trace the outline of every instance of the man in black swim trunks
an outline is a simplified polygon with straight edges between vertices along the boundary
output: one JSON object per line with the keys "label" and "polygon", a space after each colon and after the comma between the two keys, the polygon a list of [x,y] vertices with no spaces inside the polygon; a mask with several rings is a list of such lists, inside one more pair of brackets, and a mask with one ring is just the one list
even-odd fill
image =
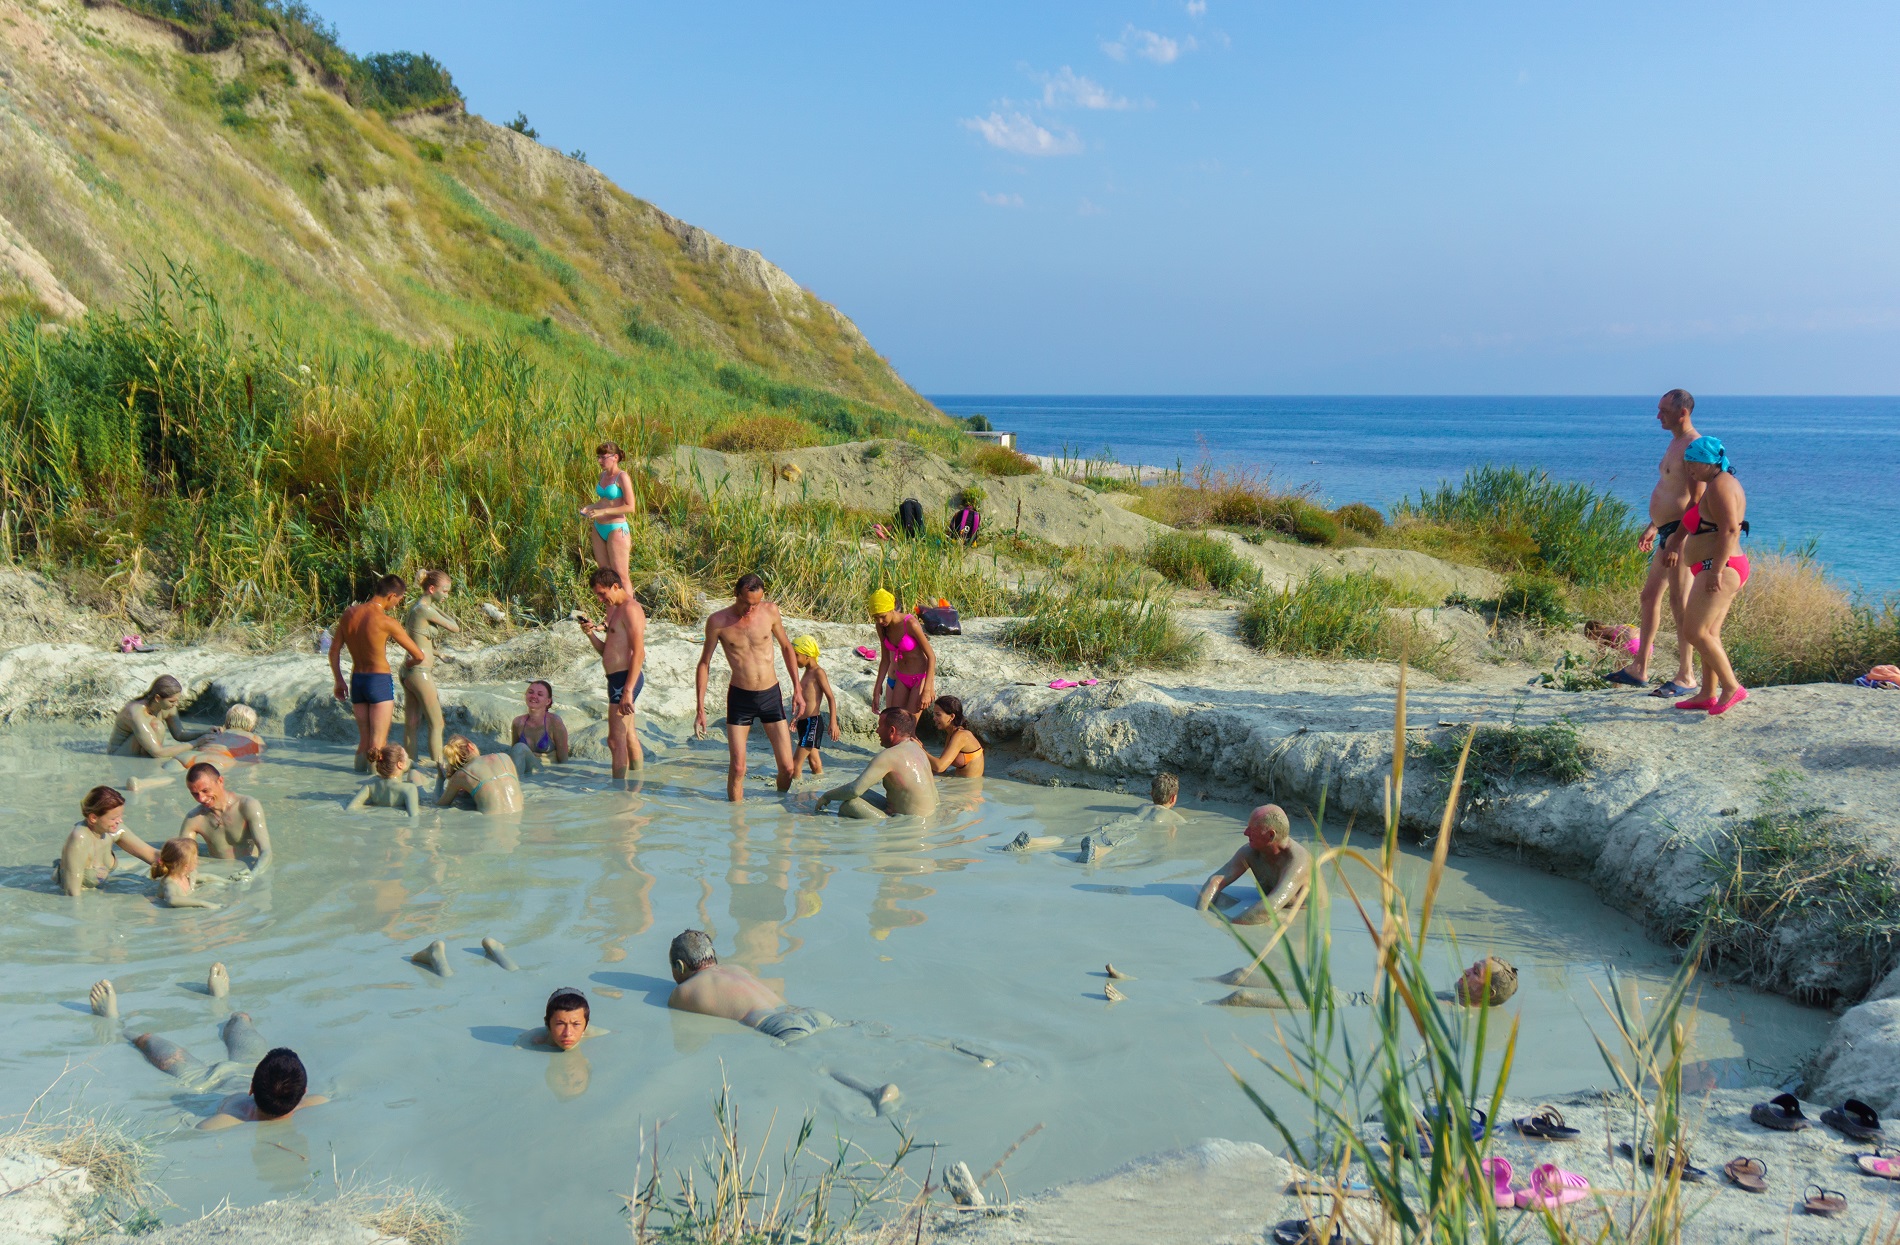
{"label": "man in black swim trunks", "polygon": [[788,791],[794,776],[791,735],[774,658],[774,647],[781,654],[794,689],[792,717],[804,717],[804,700],[798,684],[796,658],[777,605],[765,600],[762,577],[748,573],[736,582],[734,604],[711,615],[705,626],[705,641],[696,670],[696,734],[703,737],[707,729],[705,701],[714,647],[723,647],[731,672],[726,721],[730,759],[727,788],[729,801],[742,801],[746,748],[752,722],[762,722],[777,763],[777,790]]}
{"label": "man in black swim trunks", "polygon": [[609,708],[607,723],[613,777],[617,782],[625,779],[629,769],[643,769],[643,751],[634,730],[635,705],[644,685],[644,611],[613,568],[599,568],[592,574],[589,585],[606,610],[604,627],[581,615],[577,621],[602,659],[606,677]]}
{"label": "man in black swim trunks", "polygon": [[[385,746],[394,708],[393,677],[386,653],[387,644],[394,641],[418,664],[427,659],[389,610],[399,606],[406,592],[406,581],[393,573],[378,580],[367,600],[347,608],[336,625],[329,657],[333,674],[335,699],[349,701],[359,732],[354,769],[365,773],[369,767],[369,754]],[[347,647],[353,668],[347,686],[341,670],[341,654]]]}

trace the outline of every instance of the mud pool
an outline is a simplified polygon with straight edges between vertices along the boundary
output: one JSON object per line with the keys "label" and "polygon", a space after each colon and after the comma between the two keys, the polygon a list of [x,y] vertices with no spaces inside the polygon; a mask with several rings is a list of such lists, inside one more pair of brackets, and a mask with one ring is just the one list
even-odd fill
{"label": "mud pool", "polygon": [[[511,819],[454,810],[344,812],[358,781],[343,745],[275,739],[264,763],[239,767],[231,785],[265,802],[277,864],[213,912],[159,909],[141,875],[127,872],[75,902],[53,892],[49,866],[87,788],[156,767],[105,757],[99,731],[15,731],[0,740],[0,906],[1,1113],[16,1114],[57,1081],[51,1100],[117,1111],[159,1136],[160,1181],[182,1219],[229,1197],[239,1205],[329,1187],[332,1172],[431,1185],[467,1212],[473,1243],[626,1240],[619,1195],[635,1190],[641,1131],[664,1119],[668,1167],[696,1161],[722,1077],[731,1084],[753,1142],[776,1111],[773,1155],[809,1110],[821,1137],[848,1135],[875,1156],[888,1153],[895,1123],[980,1172],[1038,1122],[1003,1174],[1019,1193],[1098,1173],[1137,1155],[1207,1137],[1273,1140],[1221,1065],[1269,1042],[1273,1013],[1211,1006],[1230,989],[1211,979],[1243,962],[1228,932],[1192,908],[1196,887],[1237,846],[1243,809],[1182,798],[1188,820],[1172,841],[1149,836],[1087,867],[1068,849],[1022,857],[999,850],[1021,830],[1068,838],[1141,807],[1141,798],[990,780],[945,782],[945,806],[926,822],[859,823],[809,816],[811,777],[783,804],[759,780],[768,758],[755,743],[752,801],[735,810],[723,802],[724,741],[668,740],[637,792],[613,791],[595,763],[526,779],[527,812]],[[1590,1028],[1609,1031],[1596,997],[1611,967],[1636,984],[1666,979],[1673,956],[1579,885],[1498,860],[1458,857],[1439,903],[1459,941],[1443,947],[1445,983],[1479,954],[1498,953],[1520,967],[1520,993],[1504,1010],[1522,1017],[1512,1097],[1528,1100],[1604,1082]],[[215,1027],[232,1010],[248,1011],[267,1042],[297,1048],[329,1102],[282,1124],[193,1132],[217,1096],[185,1093],[124,1041],[122,1030],[159,1032],[207,1059],[221,1055]],[[862,1023],[783,1046],[738,1025],[669,1012],[666,943],[687,926],[711,931],[723,960],[751,968],[798,1002]],[[1693,1020],[1702,1083],[1782,1083],[1825,1034],[1830,1017],[1771,996],[1705,983]],[[586,990],[603,1034],[562,1056],[515,1046],[556,985]],[[131,796],[126,825],[154,845],[174,832],[190,803],[181,783]],[[1336,976],[1350,989],[1371,965],[1356,914],[1335,905]],[[887,1119],[829,1072],[903,1090]],[[405,959],[436,937],[448,941],[455,973],[441,979]],[[120,991],[121,1023],[91,1016],[85,991],[104,976]],[[483,935],[504,941],[522,971],[506,973],[480,956]],[[209,998],[202,984],[213,960],[230,966],[231,998]],[[1105,961],[1134,976],[1112,1007],[1102,996]],[[842,782],[866,753],[834,749],[827,778]]]}

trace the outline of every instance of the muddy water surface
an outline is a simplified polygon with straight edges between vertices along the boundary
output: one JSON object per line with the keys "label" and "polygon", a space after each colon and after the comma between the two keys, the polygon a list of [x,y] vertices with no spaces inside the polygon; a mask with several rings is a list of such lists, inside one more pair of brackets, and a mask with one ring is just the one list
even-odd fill
{"label": "muddy water surface", "polygon": [[[58,1079],[54,1098],[120,1111],[160,1137],[161,1181],[180,1211],[330,1188],[333,1173],[432,1184],[469,1213],[474,1243],[624,1241],[618,1194],[634,1191],[641,1133],[660,1119],[673,1166],[691,1163],[710,1130],[710,1101],[724,1077],[754,1139],[776,1111],[773,1153],[801,1116],[883,1154],[899,1126],[980,1171],[1039,1122],[1004,1174],[1019,1192],[1093,1174],[1140,1154],[1210,1136],[1273,1140],[1221,1065],[1269,1042],[1272,1014],[1211,1006],[1230,989],[1210,980],[1240,963],[1231,935],[1191,907],[1198,883],[1239,844],[1237,808],[1183,801],[1188,821],[1175,837],[1138,841],[1087,867],[1066,850],[1023,858],[997,850],[1020,831],[1075,836],[1141,805],[1134,796],[947,781],[945,808],[925,823],[862,824],[809,816],[810,795],[781,804],[766,787],[738,810],[723,803],[724,742],[676,742],[636,792],[614,792],[591,764],[526,781],[527,812],[508,819],[430,808],[415,822],[392,810],[343,811],[356,782],[345,747],[285,740],[231,781],[266,805],[279,864],[213,912],[160,910],[135,874],[72,901],[52,892],[47,868],[86,788],[127,774],[94,738],[18,731],[0,738],[0,963],[5,963],[0,1111],[17,1112]],[[1642,989],[1668,977],[1673,958],[1578,885],[1505,863],[1459,858],[1439,904],[1459,942],[1441,948],[1446,974],[1490,951],[1521,968],[1516,1097],[1576,1090],[1605,1080],[1590,1028],[1609,1032],[1596,997],[1612,967]],[[212,1059],[221,1017],[245,1009],[269,1042],[297,1048],[329,1102],[282,1124],[200,1134],[189,1127],[216,1103],[167,1079],[84,1005],[87,986],[104,975],[117,983],[126,1028],[161,1033]],[[860,1023],[784,1047],[742,1027],[668,1011],[665,950],[685,927],[711,930],[722,956],[776,983],[790,999]],[[1693,1035],[1709,1075],[1732,1081],[1780,1081],[1822,1037],[1829,1018],[1766,995],[1712,986],[1701,990]],[[517,1047],[552,988],[583,988],[605,1033],[559,1057]],[[154,844],[175,830],[190,802],[178,784],[132,798],[127,824]],[[1350,907],[1332,913],[1341,985],[1369,984],[1369,955]],[[404,958],[436,937],[447,941],[455,973],[439,979]],[[903,1091],[885,1118],[829,1073]],[[484,934],[506,942],[521,971],[508,974],[479,956]],[[236,987],[225,1001],[201,988],[212,960],[228,963]],[[1100,969],[1110,960],[1134,977],[1110,1006]],[[833,776],[857,763],[848,749],[833,756]]]}

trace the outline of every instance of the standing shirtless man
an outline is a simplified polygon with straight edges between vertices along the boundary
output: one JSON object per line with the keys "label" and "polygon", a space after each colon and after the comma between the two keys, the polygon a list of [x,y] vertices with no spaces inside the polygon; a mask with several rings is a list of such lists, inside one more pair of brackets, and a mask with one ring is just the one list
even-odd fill
{"label": "standing shirtless man", "polygon": [[794,652],[777,606],[764,600],[763,578],[748,572],[735,583],[735,603],[711,615],[705,626],[705,641],[695,674],[696,704],[695,732],[703,737],[707,729],[705,701],[714,646],[723,647],[731,672],[726,721],[730,760],[727,789],[730,802],[742,801],[746,750],[752,722],[762,722],[777,763],[777,788],[781,793],[789,789],[794,777],[792,743],[774,658],[774,644],[780,652],[794,688],[792,717],[803,717],[804,705]]}
{"label": "standing shirtless man", "polygon": [[613,779],[624,781],[629,769],[643,769],[643,751],[634,729],[635,705],[644,684],[644,609],[623,584],[618,570],[602,566],[590,578],[591,590],[606,609],[604,627],[583,616],[576,619],[603,661],[609,705],[607,720]]}
{"label": "standing shirtless man", "polygon": [[[388,611],[399,606],[406,591],[406,581],[393,573],[378,580],[368,600],[348,607],[335,626],[330,658],[334,679],[334,697],[349,702],[360,732],[354,763],[356,772],[368,772],[370,753],[385,746],[393,715],[394,681],[385,649],[392,639],[418,664],[425,662],[425,655]],[[349,648],[353,672],[346,686],[341,669],[342,648]]]}
{"label": "standing shirtless man", "polygon": [[1672,438],[1659,466],[1659,478],[1649,499],[1649,522],[1641,538],[1640,549],[1652,555],[1642,593],[1639,648],[1632,663],[1607,677],[1610,683],[1639,688],[1647,686],[1649,665],[1660,624],[1664,592],[1677,631],[1678,663],[1672,679],[1652,693],[1659,696],[1685,696],[1697,687],[1692,652],[1682,621],[1693,576],[1685,560],[1669,567],[1661,554],[1688,507],[1698,499],[1702,488],[1685,471],[1683,456],[1686,447],[1700,435],[1692,424],[1694,398],[1684,389],[1672,389],[1660,399],[1656,419]]}

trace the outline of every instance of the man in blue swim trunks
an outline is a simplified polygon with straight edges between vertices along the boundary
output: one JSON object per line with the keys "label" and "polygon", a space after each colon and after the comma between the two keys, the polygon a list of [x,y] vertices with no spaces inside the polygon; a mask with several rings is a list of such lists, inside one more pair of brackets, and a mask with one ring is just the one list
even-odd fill
{"label": "man in blue swim trunks", "polygon": [[[335,698],[349,702],[360,733],[354,766],[357,772],[368,772],[370,754],[386,745],[394,707],[394,680],[385,647],[393,641],[419,663],[427,659],[390,611],[399,607],[406,592],[406,581],[393,573],[378,579],[368,600],[348,607],[336,625],[329,656],[333,673]],[[341,670],[342,650],[347,647],[353,669],[347,684]]]}
{"label": "man in blue swim trunks", "polygon": [[623,782],[629,769],[643,769],[643,751],[634,730],[635,705],[644,685],[644,633],[646,621],[642,605],[630,593],[617,570],[601,567],[591,575],[590,588],[606,610],[604,626],[582,615],[576,620],[603,661],[609,705],[607,724],[613,779]]}
{"label": "man in blue swim trunks", "polygon": [[676,985],[669,998],[669,1008],[737,1021],[779,1040],[788,1042],[838,1024],[829,1016],[814,1009],[793,1006],[745,969],[719,964],[710,936],[702,931],[686,929],[669,946],[669,963]]}

